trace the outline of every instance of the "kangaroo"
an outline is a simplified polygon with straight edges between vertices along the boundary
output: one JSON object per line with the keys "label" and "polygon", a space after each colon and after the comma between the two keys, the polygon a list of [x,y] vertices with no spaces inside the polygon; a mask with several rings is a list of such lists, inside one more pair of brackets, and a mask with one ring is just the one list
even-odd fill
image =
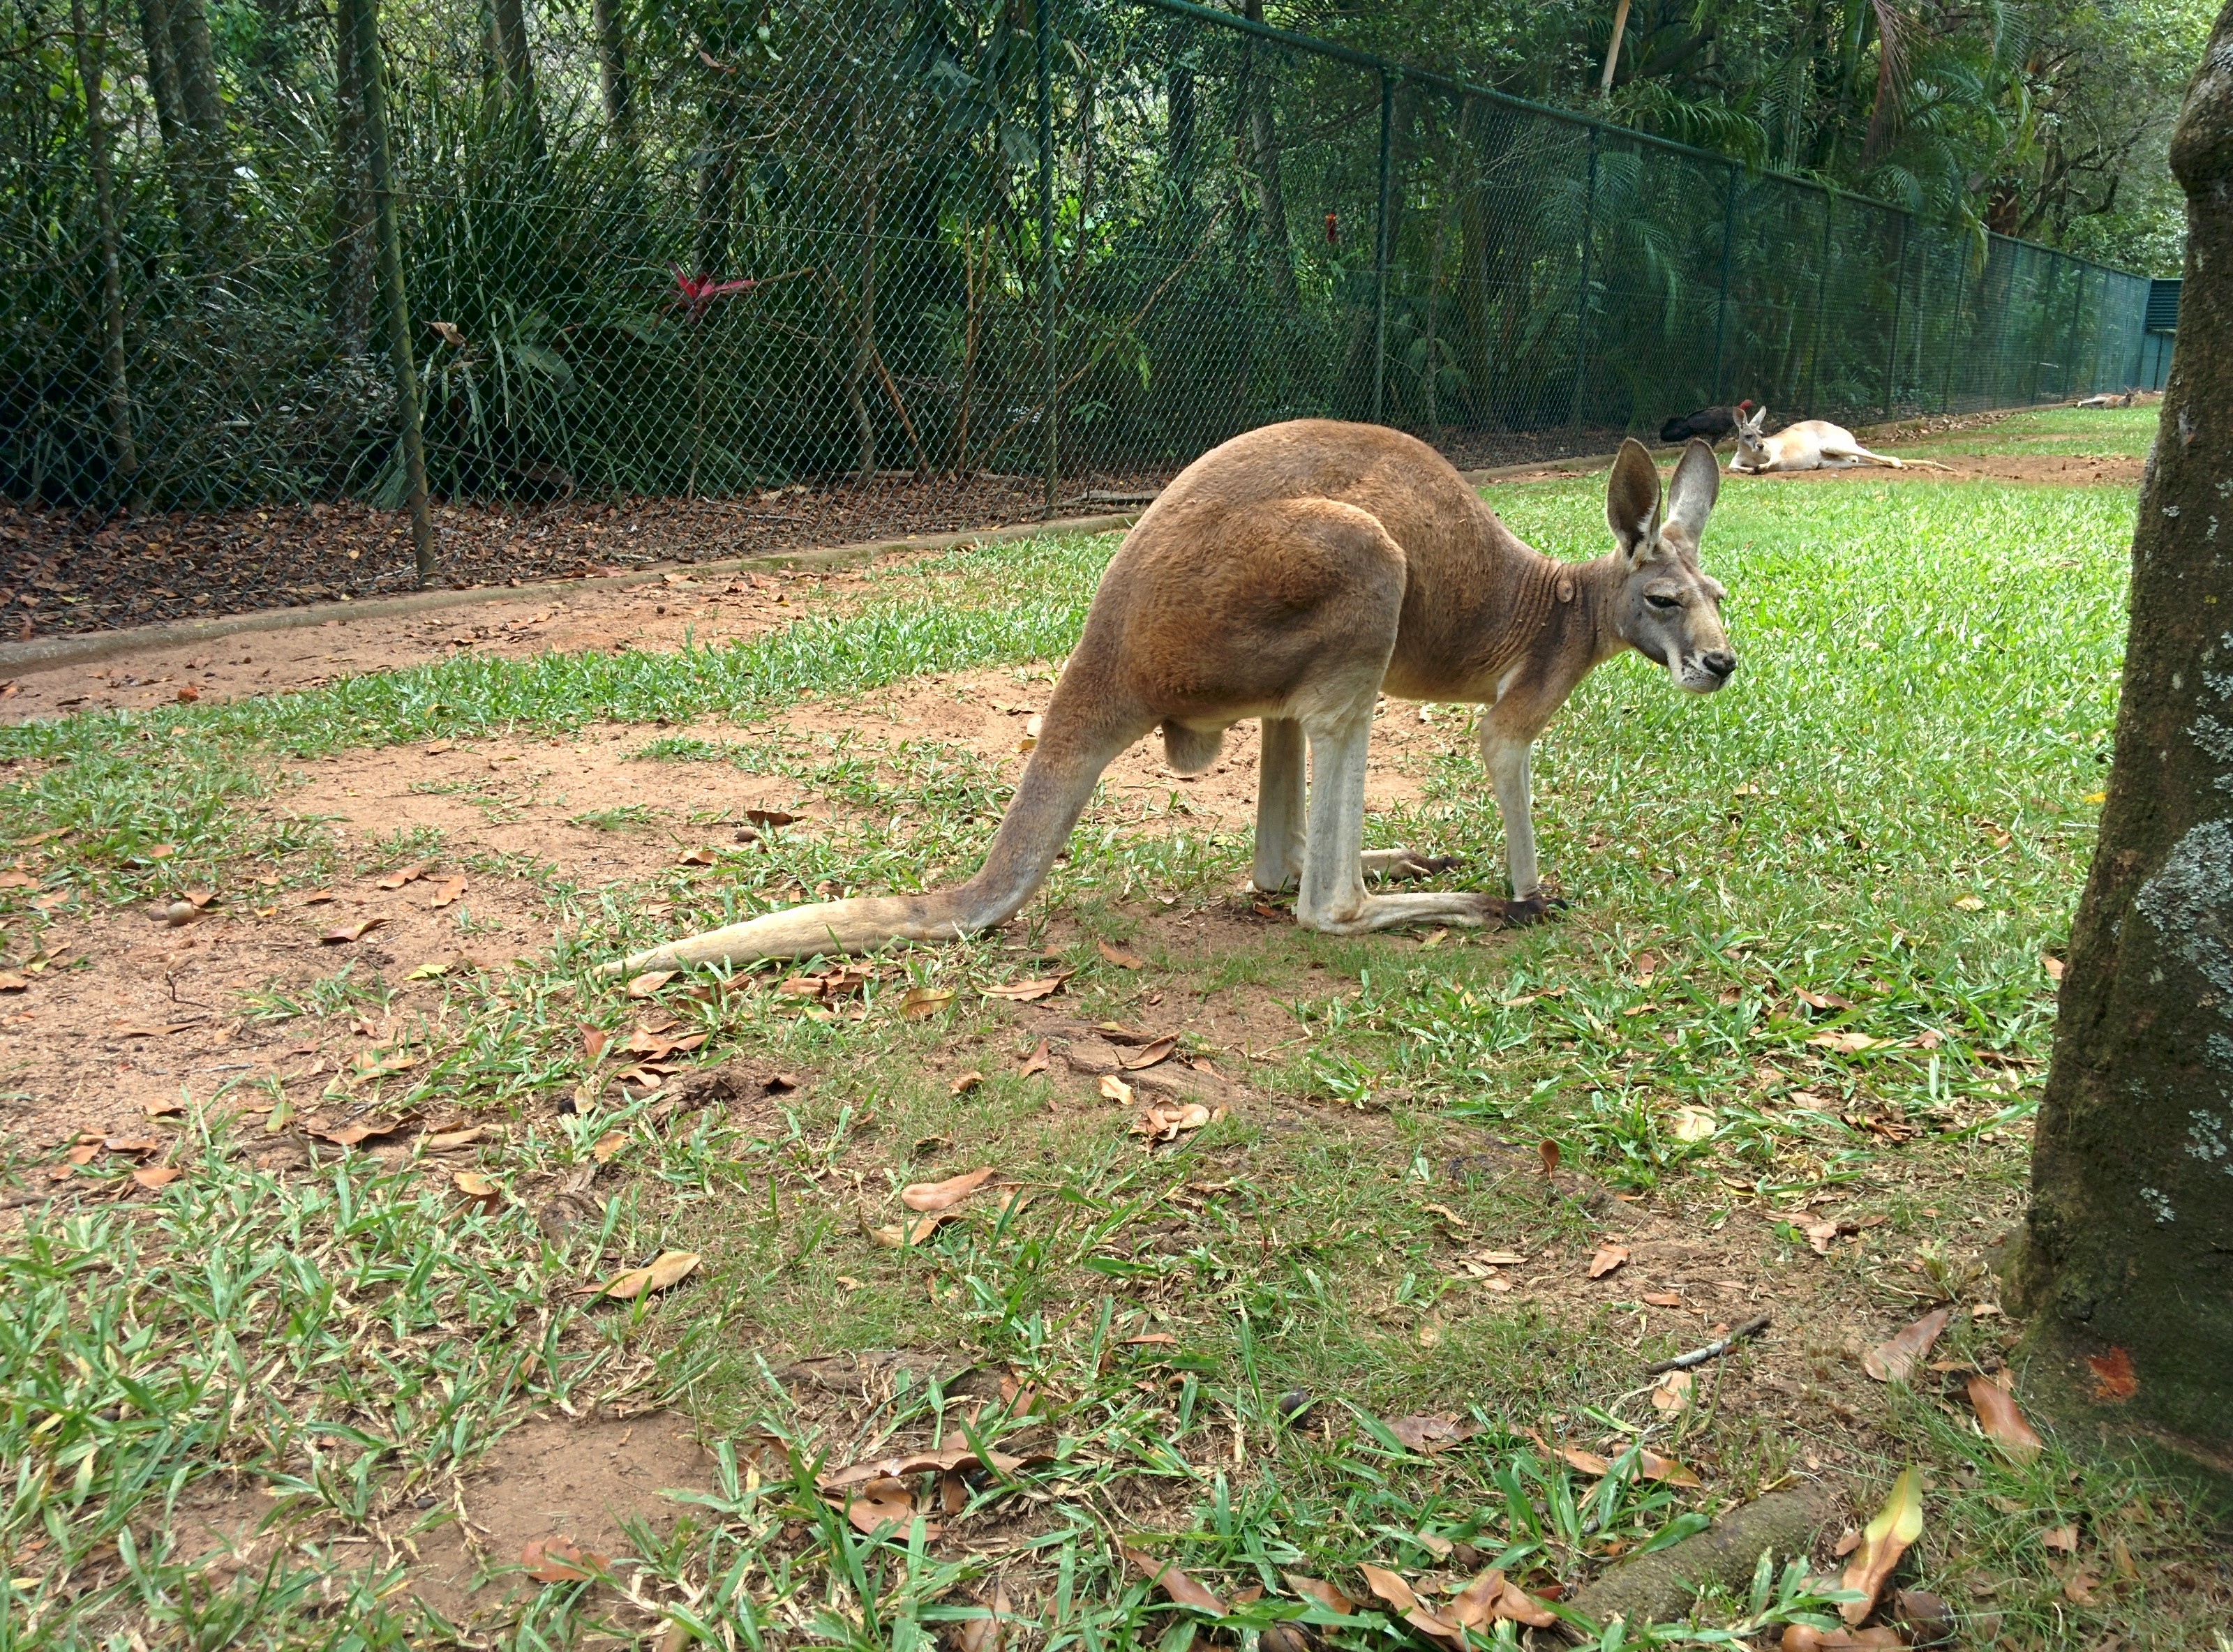
{"label": "kangaroo", "polygon": [[[1718,691],[1737,667],[1719,615],[1725,590],[1700,569],[1697,550],[1720,480],[1712,447],[1693,439],[1677,464],[1666,500],[1647,448],[1630,438],[1610,472],[1605,510],[1617,549],[1587,564],[1555,562],[1520,542],[1442,457],[1422,441],[1382,426],[1312,420],[1269,426],[1235,438],[1190,464],[1141,517],[1105,570],[986,861],[965,884],[918,894],[857,898],[790,908],[652,948],[612,966],[616,971],[868,951],[890,940],[949,940],[1005,923],[1038,889],[1110,760],[1159,727],[1169,766],[1183,774],[1208,769],[1229,726],[1248,717],[1263,720],[1252,883],[1267,894],[1299,885],[1296,916],[1305,929],[1350,935],[1409,923],[1526,923],[1546,914],[1530,810],[1531,745],[1582,678],[1603,660],[1634,647],[1690,693]],[[1511,899],[1475,892],[1370,892],[1365,878],[1415,878],[1453,864],[1403,849],[1362,849],[1367,742],[1382,691],[1398,698],[1481,704],[1480,747],[1504,823]]]}
{"label": "kangaroo", "polygon": [[1760,474],[1851,468],[1869,464],[1898,469],[1923,468],[1946,471],[1950,468],[1930,461],[1908,460],[1872,452],[1862,446],[1849,430],[1826,420],[1807,420],[1791,425],[1771,437],[1761,434],[1768,411],[1763,406],[1739,421],[1736,429],[1737,450],[1728,466],[1732,473]]}

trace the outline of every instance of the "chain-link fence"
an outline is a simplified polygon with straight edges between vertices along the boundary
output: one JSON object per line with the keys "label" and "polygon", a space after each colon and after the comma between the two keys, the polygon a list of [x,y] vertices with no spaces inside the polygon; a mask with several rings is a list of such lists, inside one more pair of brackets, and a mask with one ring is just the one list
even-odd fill
{"label": "chain-link fence", "polygon": [[1375,419],[1418,433],[1463,462],[1572,448],[1739,395],[1784,414],[1863,418],[2018,403],[2126,387],[2137,375],[2145,281],[2030,244],[1962,237],[1883,205],[1169,0],[850,0],[811,7],[761,0],[591,0],[587,14],[516,0],[440,0],[373,21],[368,1],[23,0],[0,66],[0,253],[8,293],[0,357],[0,484],[19,514],[223,513],[345,501],[400,508],[418,491],[410,426],[423,431],[425,488],[439,502],[735,498],[842,476],[995,478],[1044,505],[1134,495],[1230,433],[1295,414]]}

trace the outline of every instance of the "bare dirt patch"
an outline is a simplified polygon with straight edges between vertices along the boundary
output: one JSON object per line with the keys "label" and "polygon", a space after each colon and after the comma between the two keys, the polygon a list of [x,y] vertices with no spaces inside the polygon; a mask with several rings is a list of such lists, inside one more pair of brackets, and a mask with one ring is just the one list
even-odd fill
{"label": "bare dirt patch", "polygon": [[641,1519],[658,1531],[668,1525],[678,1506],[661,1493],[705,1486],[711,1462],[687,1420],[667,1412],[629,1418],[571,1421],[558,1418],[537,1418],[511,1430],[491,1449],[459,1487],[453,1518],[418,1539],[410,1585],[416,1597],[454,1623],[497,1614],[516,1596],[541,1587],[520,1570],[530,1544],[561,1539],[617,1564],[635,1551],[622,1523]]}
{"label": "bare dirt patch", "polygon": [[[570,738],[445,741],[335,754],[285,773],[273,806],[329,824],[345,859],[384,868],[408,834],[439,834],[421,876],[390,889],[374,869],[309,890],[244,881],[218,890],[207,916],[173,929],[141,908],[57,911],[43,940],[49,965],[27,989],[0,1002],[0,1133],[43,1149],[91,1134],[138,1135],[154,1105],[207,1100],[223,1084],[277,1082],[307,1110],[365,1050],[377,1050],[441,992],[441,981],[407,979],[421,965],[497,967],[551,946],[557,923],[539,874],[588,888],[648,878],[700,846],[732,847],[748,810],[777,810],[801,816],[784,831],[825,829],[847,807],[781,774],[755,774],[723,761],[656,762],[635,755],[654,737],[689,735],[809,763],[829,756],[838,736],[872,756],[925,738],[1019,772],[1025,730],[1050,691],[1047,676],[986,671],[909,680],[857,700],[799,705],[770,723],[741,727],[707,719],[684,729],[604,725]],[[1244,724],[1208,773],[1175,776],[1153,735],[1112,763],[1084,823],[1137,829],[1159,818],[1193,835],[1246,830],[1253,816],[1258,731]],[[1428,764],[1469,738],[1461,713],[1389,700],[1379,710],[1368,782],[1368,812],[1418,799]],[[1292,922],[1284,911],[1268,919],[1242,904],[1238,912],[1172,910],[1149,916],[1140,945],[1205,959],[1227,944],[1224,927]],[[344,972],[360,986],[398,989],[385,1015],[286,1018],[281,998],[301,1000]],[[1214,1041],[1262,1049],[1283,1018],[1267,1010],[1258,1021],[1218,1029]],[[1238,999],[1204,1008],[1211,1024],[1240,1012]],[[322,939],[372,920],[355,940]]]}
{"label": "bare dirt patch", "polygon": [[[582,1421],[538,1416],[508,1431],[452,1489],[432,1490],[369,1526],[374,1536],[343,1537],[336,1553],[345,1563],[355,1547],[367,1568],[401,1564],[408,1592],[456,1625],[496,1617],[543,1585],[527,1575],[530,1545],[559,1540],[618,1565],[635,1552],[623,1523],[643,1521],[657,1532],[668,1525],[678,1506],[661,1493],[704,1486],[710,1461],[688,1421],[669,1412]],[[277,1550],[304,1538],[305,1532],[259,1485],[220,1474],[196,1484],[179,1503],[173,1526],[186,1553],[199,1558],[213,1582],[259,1570]]]}

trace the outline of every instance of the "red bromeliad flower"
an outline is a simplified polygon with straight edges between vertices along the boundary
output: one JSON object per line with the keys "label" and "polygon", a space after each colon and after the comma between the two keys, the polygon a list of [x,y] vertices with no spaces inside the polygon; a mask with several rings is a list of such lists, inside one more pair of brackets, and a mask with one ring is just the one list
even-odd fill
{"label": "red bromeliad flower", "polygon": [[761,284],[761,281],[752,279],[718,282],[709,276],[689,276],[679,267],[673,267],[680,297],[680,304],[693,322],[701,318],[714,300],[745,292]]}

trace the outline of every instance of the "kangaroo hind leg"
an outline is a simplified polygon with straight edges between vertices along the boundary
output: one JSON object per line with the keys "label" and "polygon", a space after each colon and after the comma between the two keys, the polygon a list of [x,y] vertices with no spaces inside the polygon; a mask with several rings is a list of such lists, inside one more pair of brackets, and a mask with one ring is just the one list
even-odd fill
{"label": "kangaroo hind leg", "polygon": [[1305,863],[1296,914],[1303,927],[1324,933],[1353,934],[1411,923],[1433,922],[1476,926],[1502,919],[1507,904],[1496,897],[1469,892],[1370,894],[1365,888],[1361,844],[1364,784],[1370,725],[1370,701],[1357,712],[1309,726],[1311,773]]}

